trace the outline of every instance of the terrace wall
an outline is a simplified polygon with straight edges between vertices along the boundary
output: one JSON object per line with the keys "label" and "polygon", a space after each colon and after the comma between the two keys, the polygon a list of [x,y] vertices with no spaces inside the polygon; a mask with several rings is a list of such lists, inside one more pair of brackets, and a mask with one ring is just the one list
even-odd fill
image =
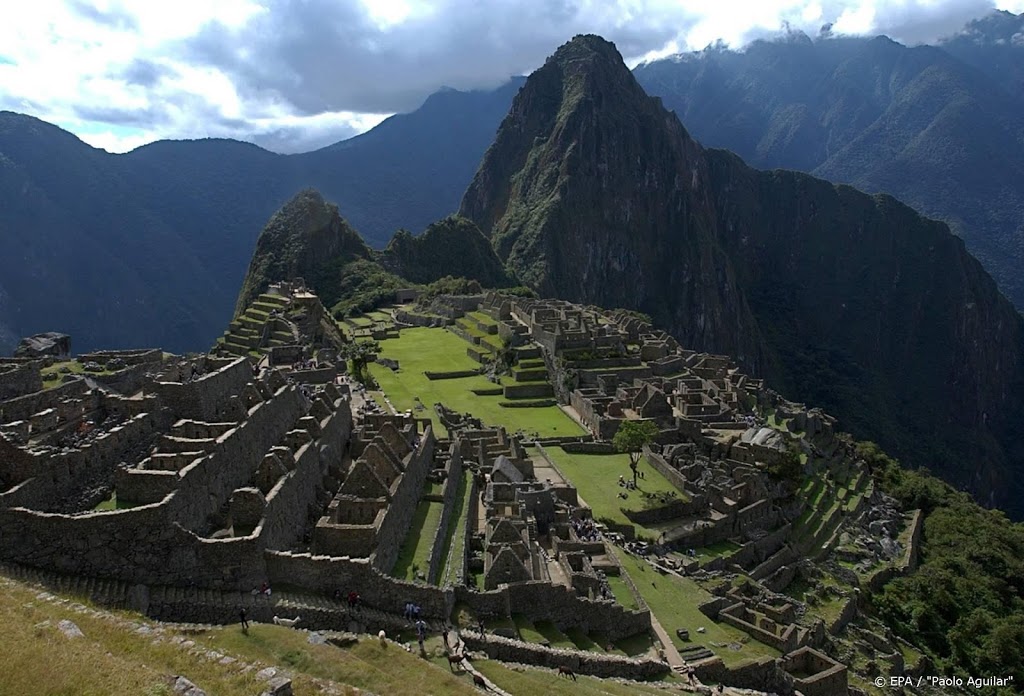
{"label": "terrace wall", "polygon": [[153,386],[154,391],[177,418],[190,418],[203,421],[239,420],[236,418],[224,418],[235,414],[229,412],[228,403],[231,397],[242,393],[244,387],[252,378],[252,368],[247,358],[240,358],[214,372],[205,374],[190,382],[155,382]]}
{"label": "terrace wall", "polygon": [[427,430],[421,438],[418,446],[412,453],[396,489],[394,491],[385,515],[377,530],[376,541],[377,548],[371,559],[375,568],[385,572],[393,567],[404,540],[407,534],[428,475],[432,469],[435,440],[431,426]]}
{"label": "terrace wall", "polygon": [[477,633],[464,632],[461,637],[469,650],[486,653],[490,659],[534,665],[555,669],[561,666],[567,667],[577,673],[601,677],[616,677],[637,680],[655,679],[668,673],[671,669],[667,663],[648,658],[633,658],[569,649],[555,649],[491,634],[482,639]]}
{"label": "terrace wall", "polygon": [[440,521],[430,551],[427,578],[430,583],[437,583],[439,574],[443,569],[441,563],[444,554],[448,528],[449,524],[457,524],[458,519],[453,519],[453,515],[457,516],[462,511],[455,509],[455,502],[457,491],[462,482],[462,459],[461,452],[457,444],[453,443],[450,449],[450,455],[447,473],[442,498],[443,507]]}

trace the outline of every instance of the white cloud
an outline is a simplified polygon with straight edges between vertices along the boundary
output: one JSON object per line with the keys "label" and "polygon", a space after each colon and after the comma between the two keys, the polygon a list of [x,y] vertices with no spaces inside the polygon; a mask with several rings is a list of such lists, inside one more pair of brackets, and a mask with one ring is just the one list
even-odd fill
{"label": "white cloud", "polygon": [[994,7],[1024,13],[1023,0],[679,0],[323,0],[179,0],[169,3],[146,0],[57,0],[8,4],[0,28],[0,108],[27,112],[68,128],[93,145],[120,152],[157,138],[236,137],[286,152],[317,147],[372,127],[390,112],[413,109],[441,85],[465,89],[497,86],[511,75],[533,70],[559,45],[576,33],[598,33],[614,41],[630,64],[704,46],[720,40],[734,48],[787,26],[814,35],[824,23],[833,23],[835,33],[886,34],[913,44],[948,34]]}

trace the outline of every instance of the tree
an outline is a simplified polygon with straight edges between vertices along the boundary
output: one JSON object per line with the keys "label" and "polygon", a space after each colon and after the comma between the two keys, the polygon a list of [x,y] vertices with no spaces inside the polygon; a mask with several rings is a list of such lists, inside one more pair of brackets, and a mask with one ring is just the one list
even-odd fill
{"label": "tree", "polygon": [[613,445],[617,451],[629,454],[630,466],[633,476],[633,482],[635,487],[637,478],[637,470],[643,447],[651,442],[659,432],[657,427],[653,421],[645,420],[640,421],[634,420],[626,420],[620,426],[613,439]]}
{"label": "tree", "polygon": [[366,365],[371,361],[375,360],[381,349],[378,341],[351,341],[343,345],[340,351],[341,357],[352,363],[352,372],[354,377],[359,380],[365,382],[365,377]]}

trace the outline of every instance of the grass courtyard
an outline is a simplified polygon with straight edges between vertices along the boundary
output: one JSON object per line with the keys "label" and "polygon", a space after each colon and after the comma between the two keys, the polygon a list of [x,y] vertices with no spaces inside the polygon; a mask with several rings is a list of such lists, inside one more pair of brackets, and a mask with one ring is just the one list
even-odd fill
{"label": "grass courtyard", "polygon": [[446,531],[444,555],[440,565],[441,569],[439,581],[440,585],[454,585],[458,580],[458,571],[461,566],[458,559],[463,556],[465,549],[465,536],[472,503],[469,495],[472,475],[468,470],[463,473],[453,503],[455,510],[449,521],[449,525]]}
{"label": "grass courtyard", "polygon": [[[483,420],[486,425],[500,425],[511,431],[522,429],[528,432],[539,432],[545,436],[574,435],[584,434],[582,428],[556,406],[516,408],[506,408],[499,405],[504,396],[478,396],[470,390],[494,388],[493,384],[481,375],[455,379],[429,380],[423,371],[446,372],[478,369],[480,365],[466,355],[467,342],[449,331],[437,328],[402,329],[400,338],[380,340],[381,356],[399,361],[400,369],[397,373],[380,364],[371,364],[369,368],[372,375],[398,410],[412,409],[415,416],[432,418],[439,435],[446,435],[433,410],[434,403],[440,402],[459,412],[469,412]],[[416,396],[426,408],[416,412]]]}
{"label": "grass courtyard", "polygon": [[417,571],[426,575],[429,565],[431,548],[440,524],[444,503],[421,500],[418,505],[391,575],[410,581],[415,580]]}
{"label": "grass courtyard", "polygon": [[[749,659],[765,656],[778,657],[779,652],[770,647],[751,639],[748,635],[730,626],[713,622],[697,609],[700,604],[712,598],[711,594],[700,587],[693,580],[672,575],[662,575],[643,561],[617,548],[615,553],[623,570],[629,574],[644,600],[663,627],[670,635],[675,646],[680,649],[699,644],[713,650],[728,665],[734,665]],[[691,642],[682,641],[675,633],[676,628],[687,628],[690,632]],[[729,644],[739,644],[743,647],[739,650],[729,649]],[[703,626],[706,632],[697,634],[696,629]]]}
{"label": "grass courtyard", "polygon": [[[639,531],[656,538],[660,532],[653,528],[648,528],[632,523],[622,510],[640,510],[648,506],[658,506],[663,504],[644,497],[643,493],[657,494],[674,492],[681,498],[685,497],[667,479],[642,459],[638,469],[644,473],[644,479],[638,479],[638,490],[626,491],[617,484],[620,475],[631,481],[632,475],[627,454],[570,454],[561,448],[549,447],[545,450],[561,472],[576,488],[580,496],[593,511],[594,517],[600,519],[605,518],[621,524],[633,524]],[[618,497],[623,491],[627,496],[626,500]]]}

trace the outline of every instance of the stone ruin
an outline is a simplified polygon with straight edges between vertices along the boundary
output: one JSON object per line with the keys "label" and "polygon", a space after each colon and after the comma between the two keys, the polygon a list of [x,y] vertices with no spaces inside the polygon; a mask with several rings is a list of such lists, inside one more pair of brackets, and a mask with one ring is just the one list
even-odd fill
{"label": "stone ruin", "polygon": [[[608,577],[622,573],[611,546],[631,537],[633,528],[599,525],[540,445],[529,455],[521,437],[436,404],[447,437],[439,438],[429,418],[387,413],[340,377],[334,364],[338,338],[325,328],[322,305],[298,283],[272,287],[212,354],[182,358],[152,351],[101,351],[78,357],[80,369],[53,374],[54,357],[0,359],[0,559],[12,573],[70,587],[104,588],[99,600],[125,605],[166,620],[229,622],[243,605],[254,619],[266,620],[276,611],[292,611],[314,628],[364,628],[367,617],[387,628],[404,628],[398,608],[414,600],[436,626],[449,619],[456,604],[483,618],[517,615],[617,638],[651,630],[649,610],[628,611],[609,596]],[[592,436],[556,440],[569,451],[605,451],[619,426],[628,419],[654,422],[660,432],[643,456],[677,491],[627,515],[632,524],[664,530],[636,553],[660,572],[691,577],[713,592],[700,611],[782,652],[783,658],[729,671],[710,649],[687,653],[703,678],[786,693],[849,693],[846,665],[830,656],[847,644],[887,665],[891,674],[909,673],[895,640],[858,615],[858,593],[821,584],[823,572],[874,588],[915,566],[921,516],[904,514],[879,493],[828,415],[784,400],[724,357],[688,351],[632,313],[490,294],[436,299],[432,307],[450,319],[475,310],[493,318],[499,336],[551,379],[543,385],[575,412]],[[511,638],[490,648],[506,658],[544,664],[572,664],[591,673],[652,676],[668,670],[662,662],[553,650]],[[444,515],[416,584],[390,576],[418,504],[425,500],[442,504]],[[469,480],[468,502],[462,552],[444,561],[444,539],[461,481]],[[806,473],[813,460],[826,472],[803,486],[772,473],[795,460]],[[359,616],[334,598],[358,590],[365,609]],[[839,608],[830,622],[809,620],[815,606],[828,603]],[[284,585],[288,588],[266,598],[257,588]],[[795,583],[812,588],[798,597],[786,594]]]}
{"label": "stone ruin", "polygon": [[[0,560],[6,572],[169,621],[233,622],[242,606],[254,620],[267,621],[275,613],[301,613],[304,625],[335,629],[404,628],[400,613],[405,601],[416,601],[434,629],[450,619],[456,603],[481,616],[521,615],[618,637],[649,630],[649,613],[593,600],[570,584],[553,585],[546,573],[545,551],[530,544],[530,528],[566,523],[576,491],[531,478],[530,461],[517,439],[462,418],[446,439],[438,439],[428,418],[352,411],[354,392],[328,361],[318,360],[324,341],[301,346],[302,361],[274,363],[274,345],[248,346],[243,356],[223,347],[208,355],[177,357],[154,351],[102,351],[79,357],[103,369],[74,371],[43,384],[51,359],[8,359],[0,364]],[[450,510],[466,469],[472,472],[471,498],[491,506],[486,529],[467,523],[464,551],[442,566],[443,544],[435,541],[422,582],[410,583],[390,575],[419,501],[429,494]],[[666,667],[654,660],[590,656],[587,670],[642,675],[665,673]],[[479,590],[465,584],[476,558],[485,576],[497,578],[510,552],[521,570]],[[347,590],[360,593],[358,614],[336,597]],[[438,492],[426,494],[428,480],[440,484]],[[293,287],[290,301],[305,301]]]}
{"label": "stone ruin", "polygon": [[[798,688],[785,671],[825,673],[824,680],[801,682],[806,689],[846,689],[846,667],[821,653],[824,645],[848,641],[846,627],[858,620],[856,592],[819,585],[821,570],[806,558],[818,560],[851,585],[879,587],[887,580],[914,567],[920,526],[920,513],[903,514],[880,494],[827,413],[787,401],[747,374],[727,357],[689,351],[632,313],[579,306],[565,301],[526,299],[489,293],[482,298],[460,298],[450,306],[452,316],[477,310],[495,319],[500,336],[519,350],[536,350],[545,363],[560,401],[570,405],[597,443],[561,443],[569,451],[601,451],[625,420],[655,422],[660,434],[644,452],[645,460],[672,483],[680,495],[626,514],[635,525],[656,525],[663,530],[648,561],[661,571],[691,576],[702,582],[746,576],[750,585],[724,593],[702,607],[706,614],[780,650],[787,658],[767,670],[761,686],[777,678],[783,690]],[[488,520],[483,567],[508,580],[526,582],[540,575],[531,529],[514,507],[492,505],[500,514]],[[592,594],[604,574],[617,572],[600,543],[584,543],[560,517],[549,528],[558,547],[563,577],[580,591]],[[816,588],[806,595],[812,603],[840,603],[838,617],[828,622],[806,620],[808,605],[784,594],[796,580]],[[773,472],[797,469],[807,474],[812,460],[822,469],[808,490],[796,491],[797,482]],[[526,486],[506,464],[491,474],[489,488]],[[892,674],[902,674],[902,664],[880,653],[892,666]],[[712,554],[693,554],[692,549],[721,548]],[[575,510],[569,519],[585,518],[589,511]],[[837,501],[818,510],[815,500]],[[856,574],[839,563],[856,563]]]}

